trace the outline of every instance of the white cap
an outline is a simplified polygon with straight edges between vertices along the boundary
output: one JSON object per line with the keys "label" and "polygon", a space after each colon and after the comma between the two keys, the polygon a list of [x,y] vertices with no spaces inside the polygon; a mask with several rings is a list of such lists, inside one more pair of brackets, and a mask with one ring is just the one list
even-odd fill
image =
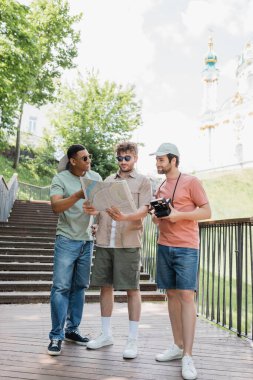
{"label": "white cap", "polygon": [[66,167],[69,161],[68,157],[66,156],[68,155],[64,155],[59,162],[57,169],[57,171],[58,173],[64,170],[66,170]]}
{"label": "white cap", "polygon": [[162,143],[158,148],[156,152],[149,154],[150,155],[163,156],[168,154],[172,154],[178,157],[180,156],[178,149],[175,144],[169,143]]}

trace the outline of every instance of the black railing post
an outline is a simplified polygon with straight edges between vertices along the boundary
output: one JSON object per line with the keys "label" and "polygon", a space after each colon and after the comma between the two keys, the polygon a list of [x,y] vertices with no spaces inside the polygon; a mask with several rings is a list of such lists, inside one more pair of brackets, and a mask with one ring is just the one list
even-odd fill
{"label": "black railing post", "polygon": [[243,336],[253,340],[253,238],[253,218],[242,218],[238,219],[234,219],[210,221],[200,223],[200,235],[201,239],[200,252],[200,264],[199,285],[200,295],[197,300],[199,304],[198,307],[198,312],[214,322],[232,331],[236,332],[239,337]]}
{"label": "black railing post", "polygon": [[253,240],[252,236],[253,234],[252,229],[250,229],[249,236],[249,244],[250,256],[249,254],[251,264],[250,267],[250,271],[249,271],[251,275],[251,324],[250,322],[251,330],[251,338],[253,342],[253,339],[253,303]]}
{"label": "black railing post", "polygon": [[226,229],[224,225],[223,227],[223,288],[222,295],[223,299],[222,306],[223,310],[222,319],[222,325],[225,326],[226,326],[227,322],[226,323],[227,319],[226,313],[227,311],[226,304],[226,298],[227,294],[226,289],[227,277],[226,279],[227,263],[226,245],[227,243],[227,227]]}
{"label": "black railing post", "polygon": [[236,289],[237,311],[237,335],[241,337],[242,331],[242,275],[243,253],[243,243],[242,234],[243,226],[242,224],[238,224],[237,229],[237,248],[235,252],[236,254]]}

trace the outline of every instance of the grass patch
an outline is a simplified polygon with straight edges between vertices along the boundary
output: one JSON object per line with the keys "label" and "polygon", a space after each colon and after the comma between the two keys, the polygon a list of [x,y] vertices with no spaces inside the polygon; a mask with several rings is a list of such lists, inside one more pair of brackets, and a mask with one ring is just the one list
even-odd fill
{"label": "grass patch", "polygon": [[[29,167],[26,166],[21,163],[19,164],[18,169],[15,169],[11,166],[13,165],[13,161],[1,155],[0,156],[0,173],[4,178],[7,183],[11,178],[14,173],[17,173],[19,181],[27,183],[38,186],[47,186],[51,184],[52,179],[53,175],[42,176],[37,173],[31,166]],[[55,171],[56,173],[56,168]]]}
{"label": "grass patch", "polygon": [[252,200],[253,188],[253,168],[248,168],[246,169],[238,169],[231,171],[226,171],[222,172],[205,174],[204,178],[199,177],[203,184],[209,199],[212,211],[212,219],[225,219],[234,218],[253,217],[253,204]]}

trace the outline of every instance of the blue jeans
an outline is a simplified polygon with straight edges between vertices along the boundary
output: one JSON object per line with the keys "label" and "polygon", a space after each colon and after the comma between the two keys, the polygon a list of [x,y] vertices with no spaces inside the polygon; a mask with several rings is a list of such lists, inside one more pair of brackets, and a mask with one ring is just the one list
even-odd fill
{"label": "blue jeans", "polygon": [[157,284],[158,288],[163,289],[171,289],[192,290],[196,290],[197,286],[197,279],[199,256],[199,250],[194,248],[176,247],[172,247],[158,244],[157,261]]}
{"label": "blue jeans", "polygon": [[76,330],[81,322],[85,297],[85,289],[89,287],[91,264],[93,245],[93,241],[82,241],[72,240],[59,234],[55,240],[54,259],[53,286],[52,284],[50,303],[51,301],[51,311],[52,329],[49,334],[49,339],[55,339],[64,340],[64,327],[66,322],[65,332],[70,332]]}

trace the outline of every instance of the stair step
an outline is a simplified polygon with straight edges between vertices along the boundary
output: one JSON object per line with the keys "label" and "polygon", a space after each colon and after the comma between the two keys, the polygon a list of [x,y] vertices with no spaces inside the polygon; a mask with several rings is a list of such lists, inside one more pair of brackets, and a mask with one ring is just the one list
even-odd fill
{"label": "stair step", "polygon": [[53,256],[54,252],[54,250],[52,249],[47,249],[25,248],[20,248],[0,247],[0,255],[6,255],[10,254],[11,255],[18,255],[16,256],[23,255],[28,255],[47,256]]}
{"label": "stair step", "polygon": [[[8,270],[0,272],[0,281],[50,281],[52,278],[53,272],[51,271],[6,271]],[[140,279],[148,281],[150,279],[150,275],[147,273],[142,273],[141,271],[140,275]]]}
{"label": "stair step", "polygon": [[19,211],[21,212],[12,212],[9,216],[8,220],[10,221],[12,219],[20,219],[24,218],[28,219],[28,217],[40,220],[47,218],[52,219],[52,221],[56,222],[58,219],[58,215],[52,213],[46,212],[39,212],[33,211],[29,212],[25,212]]}
{"label": "stair step", "polygon": [[31,242],[25,241],[21,242],[15,241],[0,241],[0,247],[5,247],[9,248],[13,247],[16,248],[20,248],[27,247],[28,249],[31,248],[45,248],[49,249],[50,248],[52,249],[54,246],[54,242]]}
{"label": "stair step", "polygon": [[7,235],[1,234],[1,229],[0,231],[0,240],[6,242],[13,242],[11,241],[18,242],[37,242],[54,243],[55,241],[55,235],[54,237],[32,236],[25,236]]}
{"label": "stair step", "polygon": [[[29,281],[0,281],[0,291],[2,292],[23,291],[33,291],[31,292],[40,291],[50,291],[52,283],[52,281],[51,280],[43,281],[31,281],[27,280]],[[157,287],[155,283],[153,283],[145,281],[141,281],[140,284],[140,290],[144,292],[149,291],[156,291]],[[99,291],[98,290],[100,289],[97,287],[90,286],[89,290]]]}
{"label": "stair step", "polygon": [[52,270],[50,271],[45,271],[41,270],[35,271],[9,271],[5,270],[7,271],[1,271],[0,274],[0,281],[50,281],[52,278],[52,274],[53,276]]}
{"label": "stair step", "polygon": [[51,207],[51,206],[47,208],[37,208],[39,207],[34,208],[20,207],[18,208],[14,207],[11,212],[11,215],[16,214],[26,214],[31,213],[44,214],[48,214],[56,217],[57,215],[58,214],[54,213]]}
{"label": "stair step", "polygon": [[[50,292],[19,292],[5,292],[0,295],[0,304],[16,304],[37,303],[49,303],[50,296]],[[155,292],[151,291],[153,292],[148,292],[142,293],[141,298],[142,296],[142,301],[150,302],[151,301],[166,301],[166,295],[157,291]],[[90,291],[86,291],[85,302],[99,302],[100,293],[96,291]],[[127,302],[127,296],[126,292],[114,291],[114,298],[115,302]]]}
{"label": "stair step", "polygon": [[32,209],[19,208],[21,209],[14,209],[12,210],[10,215],[12,216],[15,215],[15,216],[18,215],[22,216],[23,215],[36,215],[40,216],[45,215],[45,216],[47,215],[52,217],[57,218],[57,214],[54,213],[51,209],[51,208],[47,210],[48,209],[43,210],[39,209],[30,210]]}
{"label": "stair step", "polygon": [[23,222],[27,223],[31,222],[40,223],[39,219],[42,221],[40,222],[46,221],[56,225],[58,220],[59,219],[54,217],[54,218],[49,215],[46,215],[34,216],[34,214],[29,215],[22,215],[18,216],[12,215],[8,218],[8,222],[10,223],[15,222]]}
{"label": "stair step", "polygon": [[31,231],[31,232],[36,231],[40,233],[41,232],[51,232],[56,230],[56,226],[51,227],[53,226],[45,227],[44,225],[42,226],[39,224],[35,225],[26,225],[22,227],[20,224],[12,223],[6,224],[8,223],[0,223],[0,228],[1,232],[6,230],[10,231],[14,230],[18,231],[22,231],[21,232],[23,237],[23,233],[22,232]]}
{"label": "stair step", "polygon": [[4,262],[8,262],[8,263],[12,262],[13,263],[32,263],[36,262],[43,263],[52,263],[53,261],[53,257],[52,253],[49,257],[49,255],[45,256],[41,255],[6,255],[0,254],[0,263]]}
{"label": "stair step", "polygon": [[27,207],[37,207],[41,208],[46,207],[50,207],[51,203],[50,201],[45,201],[41,200],[37,201],[33,200],[32,201],[24,200],[16,200],[13,208],[16,207],[23,207],[25,205]]}
{"label": "stair step", "polygon": [[38,221],[37,219],[31,220],[33,219],[22,221],[24,220],[16,220],[15,218],[15,221],[10,220],[10,225],[19,226],[23,226],[26,228],[30,228],[30,227],[32,223],[33,228],[40,228],[41,225],[43,227],[48,226],[48,228],[52,228],[55,227],[56,229],[56,222],[49,221],[45,220]]}
{"label": "stair step", "polygon": [[11,271],[52,271],[53,265],[54,264],[46,263],[17,263],[1,262],[0,265],[0,271],[6,271],[4,270]]}
{"label": "stair step", "polygon": [[25,237],[42,238],[47,237],[51,239],[53,239],[55,238],[56,230],[52,229],[44,230],[29,230],[21,228],[4,228],[0,227],[0,230],[1,236],[11,236],[20,237],[27,238]]}

